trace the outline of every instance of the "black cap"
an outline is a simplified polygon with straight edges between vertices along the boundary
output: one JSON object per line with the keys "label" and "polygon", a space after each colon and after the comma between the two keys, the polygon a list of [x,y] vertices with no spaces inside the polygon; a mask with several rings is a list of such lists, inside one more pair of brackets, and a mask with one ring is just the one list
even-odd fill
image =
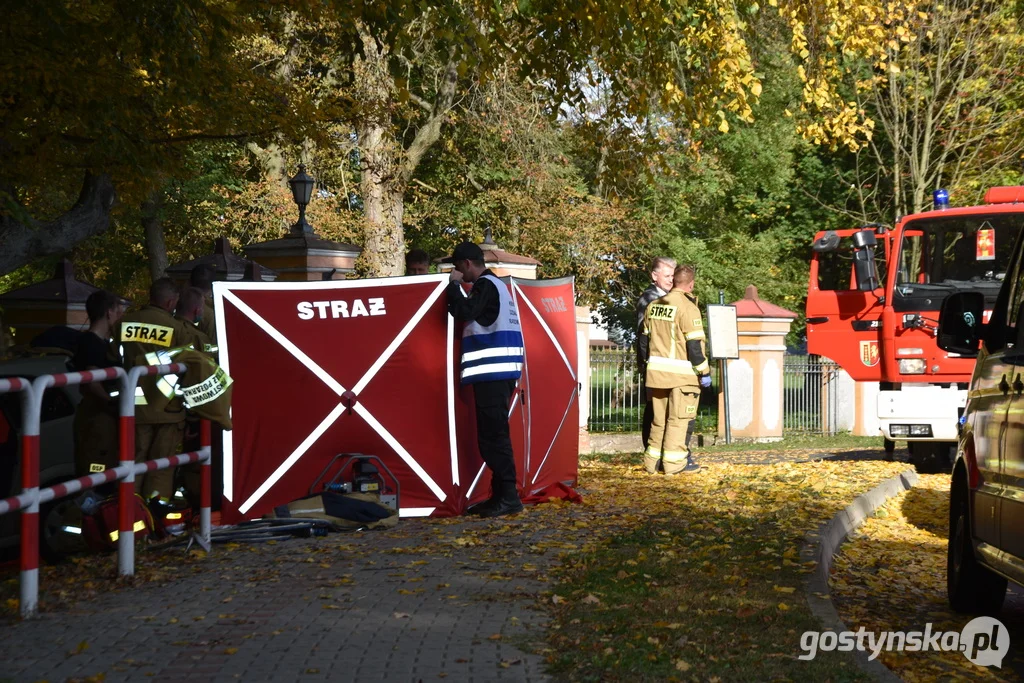
{"label": "black cap", "polygon": [[484,261],[484,255],[482,250],[477,244],[466,241],[457,246],[453,251],[451,257],[442,260],[443,262],[452,263],[462,260],[480,261]]}

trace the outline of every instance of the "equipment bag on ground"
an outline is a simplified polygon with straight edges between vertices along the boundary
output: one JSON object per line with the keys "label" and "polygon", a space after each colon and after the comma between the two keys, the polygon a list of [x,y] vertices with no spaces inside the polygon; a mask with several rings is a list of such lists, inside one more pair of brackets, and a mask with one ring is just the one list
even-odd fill
{"label": "equipment bag on ground", "polygon": [[[82,521],[82,532],[89,547],[98,551],[116,549],[119,532],[118,509],[118,499],[116,495],[104,499],[92,514],[84,515]],[[137,494],[133,494],[133,503],[134,531],[137,538],[150,536],[155,527],[153,518],[144,500]]]}

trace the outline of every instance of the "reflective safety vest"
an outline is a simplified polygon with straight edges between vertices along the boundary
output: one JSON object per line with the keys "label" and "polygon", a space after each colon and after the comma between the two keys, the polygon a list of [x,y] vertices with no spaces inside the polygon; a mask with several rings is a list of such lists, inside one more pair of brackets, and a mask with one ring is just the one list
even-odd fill
{"label": "reflective safety vest", "polygon": [[673,290],[648,305],[644,324],[649,334],[649,353],[646,374],[646,386],[650,388],[692,388],[699,392],[699,375],[708,374],[710,369],[705,350],[705,336],[701,315],[694,298],[679,290]]}
{"label": "reflective safety vest", "polygon": [[[170,351],[200,344],[204,339],[191,323],[187,325],[159,307],[148,305],[141,309],[128,313],[121,322],[117,338],[121,346],[125,369],[154,362],[163,363],[170,362]],[[174,423],[185,419],[184,406],[172,391],[178,379],[172,376],[160,378],[147,376],[140,379],[141,396],[136,391],[136,420],[138,424],[155,424]]]}
{"label": "reflective safety vest", "polygon": [[516,379],[521,377],[524,352],[523,338],[516,308],[506,285],[494,275],[482,275],[495,285],[499,296],[499,313],[492,325],[484,326],[474,321],[468,322],[463,329],[460,374],[461,383],[466,384],[486,381]]}
{"label": "reflective safety vest", "polygon": [[165,351],[152,352],[144,357],[149,365],[163,365],[173,363],[184,363],[187,367],[185,375],[181,377],[171,374],[158,377],[156,387],[163,399],[170,400],[180,398],[186,408],[193,413],[216,422],[226,429],[232,429],[229,415],[230,401],[230,388],[234,380],[210,357],[189,347],[183,347]]}

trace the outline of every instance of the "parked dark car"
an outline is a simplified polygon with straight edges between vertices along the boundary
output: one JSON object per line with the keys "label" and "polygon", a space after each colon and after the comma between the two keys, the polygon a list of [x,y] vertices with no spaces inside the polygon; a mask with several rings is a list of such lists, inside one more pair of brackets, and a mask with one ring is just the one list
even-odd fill
{"label": "parked dark car", "polygon": [[986,302],[979,292],[963,292],[950,295],[943,305],[937,335],[938,346],[952,355],[978,357],[969,387],[967,401],[960,423],[957,451],[952,470],[950,493],[947,585],[949,602],[956,611],[994,613],[1000,610],[1009,580],[1024,585],[1024,254],[1024,241],[1018,237],[1011,262],[987,324],[983,324]]}
{"label": "parked dark car", "polygon": [[[80,392],[77,385],[50,389],[45,392],[42,403],[40,430],[40,469],[39,482],[42,487],[73,478],[75,474],[74,443],[74,414],[80,399]],[[18,393],[0,394],[0,499],[21,493],[22,394]],[[40,552],[48,559],[57,559],[75,545],[75,529],[65,530],[64,508],[75,504],[67,498],[43,505],[40,511]],[[61,355],[50,355],[10,360],[0,362],[0,378],[21,377],[32,380],[41,375],[67,372],[69,358]],[[0,516],[0,552],[6,555],[16,554],[20,538],[20,513],[15,512]]]}

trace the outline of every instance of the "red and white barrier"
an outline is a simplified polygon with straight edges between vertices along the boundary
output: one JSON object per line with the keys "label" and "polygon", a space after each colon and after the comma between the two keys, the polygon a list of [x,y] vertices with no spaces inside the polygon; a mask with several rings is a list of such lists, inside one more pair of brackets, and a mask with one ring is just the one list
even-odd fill
{"label": "red and white barrier", "polygon": [[[38,612],[39,522],[39,505],[119,479],[119,511],[118,564],[120,576],[134,575],[134,478],[147,472],[198,462],[202,465],[201,488],[200,535],[208,548],[211,528],[210,425],[205,419],[201,423],[201,449],[197,451],[135,464],[134,416],[135,412],[135,389],[141,377],[186,372],[185,364],[177,364],[135,367],[128,371],[118,368],[39,376],[30,382],[23,378],[0,378],[0,394],[20,392],[23,398],[22,437],[22,493],[0,501],[0,515],[21,510],[20,591],[20,611],[23,618],[33,617]],[[119,467],[66,481],[44,489],[39,488],[39,447],[41,403],[47,388],[115,380],[120,380],[120,403]]]}

